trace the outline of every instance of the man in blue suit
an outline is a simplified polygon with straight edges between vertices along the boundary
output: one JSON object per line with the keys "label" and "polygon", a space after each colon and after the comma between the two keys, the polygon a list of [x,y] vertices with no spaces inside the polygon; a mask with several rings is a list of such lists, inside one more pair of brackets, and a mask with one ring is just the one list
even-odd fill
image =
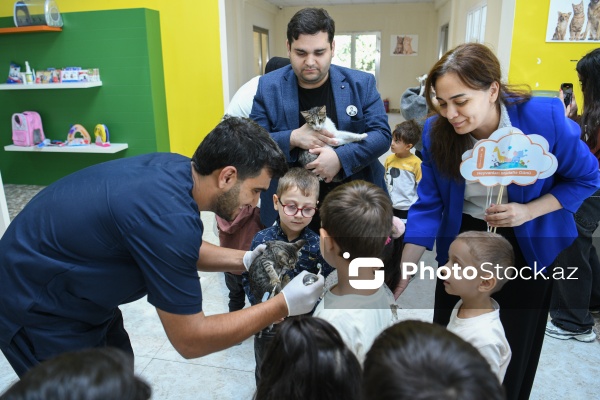
{"label": "man in blue suit", "polygon": [[[378,158],[389,149],[391,142],[391,133],[386,113],[373,76],[367,73],[337,66],[331,63],[335,48],[334,36],[335,30],[334,22],[325,9],[306,8],[297,12],[289,22],[287,32],[287,47],[291,65],[261,77],[250,116],[268,131],[286,156],[289,163],[296,163],[299,149],[307,149],[319,157],[305,166],[322,179],[319,201],[336,186],[347,181],[361,179],[374,183],[387,191],[384,176],[384,170]],[[325,145],[337,145],[331,133],[325,130],[315,131],[306,124],[300,113],[313,107],[326,105],[327,115],[335,124],[338,129],[358,133],[368,133],[367,139],[334,148]],[[272,207],[262,206],[261,211],[261,221],[266,226],[272,225],[278,215]],[[269,190],[261,195],[262,205],[270,204],[278,181],[273,179]],[[321,220],[315,216],[309,227],[318,232]],[[339,171],[344,181],[332,183],[332,179]]]}

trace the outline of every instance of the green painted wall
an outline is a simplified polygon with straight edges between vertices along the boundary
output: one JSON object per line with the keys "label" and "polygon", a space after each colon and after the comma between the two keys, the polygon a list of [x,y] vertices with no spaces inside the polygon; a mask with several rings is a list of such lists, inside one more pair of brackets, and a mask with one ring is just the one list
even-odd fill
{"label": "green painted wall", "polygon": [[[113,159],[158,151],[170,151],[169,142],[159,16],[157,11],[145,9],[62,13],[64,24],[62,32],[14,34],[0,35],[0,66],[5,66],[6,75],[11,61],[22,64],[26,61],[37,70],[53,67],[60,68],[68,66],[99,67],[103,86],[84,89],[0,91],[0,169],[5,183],[46,185],[68,174],[88,166]],[[87,154],[6,152],[2,147],[12,143],[11,116],[14,112],[35,111],[41,114],[46,138],[65,140],[71,124],[81,123],[93,137],[94,125],[102,122],[109,127],[111,142],[128,143],[129,150],[113,154]],[[13,26],[12,18],[0,18],[0,28]]]}

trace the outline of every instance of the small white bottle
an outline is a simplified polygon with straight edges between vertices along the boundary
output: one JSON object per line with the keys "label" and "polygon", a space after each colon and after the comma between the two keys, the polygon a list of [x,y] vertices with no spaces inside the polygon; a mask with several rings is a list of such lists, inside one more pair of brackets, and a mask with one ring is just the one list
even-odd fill
{"label": "small white bottle", "polygon": [[33,74],[29,64],[28,61],[25,61],[26,69],[26,82],[23,83],[29,84],[33,84]]}

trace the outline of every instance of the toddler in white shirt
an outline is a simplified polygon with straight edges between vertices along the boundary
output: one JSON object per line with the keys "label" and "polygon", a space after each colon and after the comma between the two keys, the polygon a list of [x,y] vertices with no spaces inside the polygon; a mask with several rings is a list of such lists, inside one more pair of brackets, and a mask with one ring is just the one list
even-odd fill
{"label": "toddler in white shirt", "polygon": [[506,338],[499,314],[499,305],[491,296],[514,276],[507,276],[515,269],[506,269],[514,264],[514,254],[511,244],[499,234],[489,232],[469,231],[458,235],[451,245],[449,251],[449,260],[445,267],[452,269],[449,277],[444,282],[446,293],[461,297],[454,308],[447,329],[475,346],[491,366],[501,383],[511,358],[511,350]]}

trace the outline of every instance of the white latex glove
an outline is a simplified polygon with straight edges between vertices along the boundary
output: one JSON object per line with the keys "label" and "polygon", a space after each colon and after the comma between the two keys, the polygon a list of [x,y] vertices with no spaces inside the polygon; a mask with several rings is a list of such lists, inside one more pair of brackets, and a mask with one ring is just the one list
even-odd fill
{"label": "white latex glove", "polygon": [[313,283],[313,284],[305,286],[302,279],[310,272],[304,270],[284,287],[282,291],[288,310],[288,316],[293,316],[305,314],[311,311],[314,307],[319,298],[323,294],[324,278],[321,274],[317,274],[318,280]]}
{"label": "white latex glove", "polygon": [[243,263],[247,271],[250,267],[253,262],[256,258],[257,257],[263,253],[266,248],[266,244],[259,244],[254,250],[246,252],[243,257]]}

